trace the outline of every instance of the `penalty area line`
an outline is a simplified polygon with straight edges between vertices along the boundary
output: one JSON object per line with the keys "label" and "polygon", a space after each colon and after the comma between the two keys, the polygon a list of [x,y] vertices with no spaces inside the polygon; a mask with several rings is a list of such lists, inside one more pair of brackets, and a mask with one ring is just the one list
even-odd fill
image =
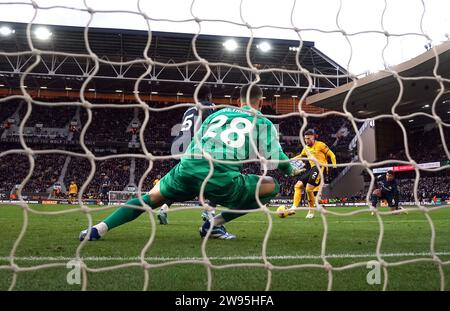
{"label": "penalty area line", "polygon": [[[54,256],[56,257],[48,256],[26,256],[24,257],[14,257],[15,260],[20,261],[42,261],[61,262],[74,260],[74,257]],[[82,257],[83,261],[95,261],[99,262],[106,261],[140,261],[140,257],[137,256],[133,257],[109,256],[89,256],[87,257]],[[297,254],[299,255],[267,256],[267,260],[288,260],[319,259],[323,258],[319,255],[312,255],[304,254],[306,255]],[[364,258],[377,258],[375,253],[356,254],[348,253],[344,254],[327,254],[325,258],[329,259],[336,258],[341,259]],[[382,258],[391,257],[431,257],[431,253],[427,252],[407,252],[403,253],[384,253],[380,254]],[[203,257],[161,257],[156,256],[152,257],[145,257],[145,261],[182,261],[195,260],[202,261]],[[211,260],[233,261],[240,260],[262,260],[262,256],[258,255],[253,256],[230,256],[226,257],[216,256],[207,257]],[[450,252],[436,252],[436,255],[441,256],[450,255]],[[9,261],[10,257],[5,256],[0,257],[0,261]]]}

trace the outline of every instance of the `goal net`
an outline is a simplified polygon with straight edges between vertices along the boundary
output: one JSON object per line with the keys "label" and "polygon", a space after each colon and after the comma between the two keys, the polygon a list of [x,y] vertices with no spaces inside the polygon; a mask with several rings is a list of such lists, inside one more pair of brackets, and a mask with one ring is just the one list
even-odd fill
{"label": "goal net", "polygon": [[[28,273],[51,272],[57,284],[61,274],[53,274],[56,268],[79,268],[72,284],[82,290],[97,289],[95,279],[119,271],[139,269],[139,287],[144,290],[177,289],[179,277],[198,289],[216,290],[228,280],[238,280],[241,272],[248,276],[243,289],[306,289],[321,290],[346,289],[344,280],[350,278],[357,289],[415,289],[424,286],[438,290],[448,289],[449,239],[442,219],[448,216],[450,165],[450,96],[450,45],[448,38],[450,6],[444,1],[371,1],[371,5],[357,1],[292,1],[288,4],[275,1],[156,1],[108,1],[107,7],[96,1],[73,1],[72,5],[37,0],[0,2],[0,73],[1,148],[0,152],[2,183],[1,202],[13,207],[0,206],[0,218],[21,222],[1,249],[0,273],[4,273],[1,289],[33,289],[33,282],[26,282]],[[138,230],[133,233],[118,231],[104,242],[114,244],[119,235],[132,234],[127,240],[139,237],[140,248],[127,255],[125,246],[118,257],[100,251],[95,259],[86,255],[88,240],[73,244],[82,217],[82,229],[93,226],[118,205],[143,195],[179,161],[181,154],[170,154],[171,143],[181,127],[183,113],[195,106],[202,116],[208,109],[197,95],[203,85],[211,86],[216,110],[239,105],[239,88],[245,84],[259,85],[264,92],[262,114],[277,125],[281,146],[290,157],[297,156],[306,145],[304,132],[312,127],[337,155],[337,165],[319,163],[309,152],[306,158],[320,167],[320,186],[314,198],[315,219],[304,219],[309,206],[306,198],[296,210],[297,215],[280,220],[275,209],[280,205],[291,206],[297,179],[273,171],[279,162],[258,152],[257,141],[250,136],[247,147],[256,152],[254,158],[241,160],[243,172],[275,177],[281,185],[280,194],[270,203],[252,211],[229,226],[238,232],[238,243],[221,248],[209,239],[198,239],[199,206],[212,210],[204,195],[207,177],[195,203],[178,204],[168,209],[169,225],[178,238],[177,253],[163,254],[160,240],[167,231],[157,224],[158,211],[145,206],[145,226],[142,221],[125,225]],[[24,253],[37,226],[61,231],[71,247],[63,256],[35,257]],[[403,210],[375,209],[370,209],[372,192],[377,188],[377,176],[391,170],[398,176]],[[61,206],[40,196],[57,181],[76,182],[78,189],[72,199],[79,205]],[[106,193],[110,204],[98,207],[91,204]],[[121,191],[130,181],[137,183],[137,191]],[[202,117],[190,123],[199,130]],[[203,154],[212,164],[222,161]],[[218,206],[216,214],[228,209]],[[120,242],[110,248],[120,250]],[[161,277],[161,268],[169,271]],[[398,281],[404,276],[408,284]],[[190,226],[186,232],[182,222]]]}

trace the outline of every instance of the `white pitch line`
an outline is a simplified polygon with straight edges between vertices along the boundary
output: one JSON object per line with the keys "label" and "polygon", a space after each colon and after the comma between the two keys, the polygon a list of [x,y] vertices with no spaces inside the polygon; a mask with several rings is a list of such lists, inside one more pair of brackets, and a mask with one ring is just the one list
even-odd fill
{"label": "white pitch line", "polygon": [[[28,256],[30,257],[13,257],[17,261],[59,261],[61,262],[74,260],[76,258],[70,257],[65,257],[61,256],[55,257],[48,256],[50,257]],[[83,261],[140,261],[140,257],[123,257],[117,256],[116,257],[100,256],[96,257],[94,256],[83,257]],[[278,260],[311,259],[321,259],[321,255],[286,255],[284,256],[267,256],[267,260]],[[145,257],[145,261],[187,261],[191,260],[202,261],[203,257]],[[416,253],[411,252],[407,253],[387,253],[381,254],[381,258],[392,257],[431,257],[431,253],[427,252],[420,252]],[[374,253],[370,254],[327,254],[326,259],[335,258],[339,258],[343,259],[352,258],[375,258],[377,254]],[[212,256],[207,258],[211,260],[233,261],[236,260],[262,260],[262,256],[241,256],[219,257]],[[436,252],[436,255],[443,256],[450,255],[450,252]],[[11,257],[0,257],[0,261],[9,261]]]}
{"label": "white pitch line", "polygon": [[[378,223],[378,220],[335,220],[331,221],[327,222],[334,223]],[[424,223],[424,222],[428,223],[428,219],[424,219],[422,220],[383,220],[383,223]],[[431,221],[436,222],[450,222],[450,219],[434,219]]]}
{"label": "white pitch line", "polygon": [[[378,220],[374,219],[375,220],[335,220],[337,219],[331,220],[327,219],[327,223],[332,224],[348,223],[357,224],[370,224],[368,223],[378,224]],[[427,219],[422,220],[383,220],[384,224],[411,223],[424,223],[429,224]],[[269,221],[259,220],[247,220],[243,219],[241,220],[235,220],[234,223],[238,224],[262,224],[267,225]],[[197,224],[202,223],[197,221],[191,221],[177,220],[175,221],[171,221],[170,224],[175,225],[180,225]],[[438,223],[445,223],[450,222],[450,219],[434,219],[431,221]],[[138,220],[134,223],[144,223],[148,224],[150,222],[147,220]],[[299,224],[307,223],[308,221],[300,219]],[[284,221],[283,219],[280,223],[274,224],[275,227],[280,224]]]}

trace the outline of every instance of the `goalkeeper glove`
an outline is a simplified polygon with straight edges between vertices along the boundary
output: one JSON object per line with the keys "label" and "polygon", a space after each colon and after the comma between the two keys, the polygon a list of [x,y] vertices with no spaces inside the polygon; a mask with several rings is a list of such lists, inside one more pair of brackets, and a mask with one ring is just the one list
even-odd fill
{"label": "goalkeeper glove", "polygon": [[302,169],[294,167],[293,167],[292,171],[290,175],[291,176],[295,176],[299,175],[307,170],[304,168],[300,168]]}
{"label": "goalkeeper glove", "polygon": [[291,160],[290,162],[292,169],[290,176],[296,176],[306,171],[305,165],[303,161],[297,160]]}
{"label": "goalkeeper glove", "polygon": [[291,174],[291,176],[295,176],[299,175],[307,170],[306,169],[304,166],[292,165],[292,162],[291,164],[292,169]]}

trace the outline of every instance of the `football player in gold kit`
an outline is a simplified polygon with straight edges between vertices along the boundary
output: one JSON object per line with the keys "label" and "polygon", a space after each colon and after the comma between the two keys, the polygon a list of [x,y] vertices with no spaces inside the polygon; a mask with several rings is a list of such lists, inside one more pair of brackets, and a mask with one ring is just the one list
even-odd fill
{"label": "football player in gold kit", "polygon": [[[320,186],[321,178],[319,169],[314,161],[310,160],[309,163],[311,168],[300,176],[300,180],[295,185],[292,209],[296,209],[300,203],[303,189],[306,188],[306,192],[309,210],[306,218],[310,219],[314,217],[314,213],[315,197],[314,192],[318,191]],[[302,159],[306,158],[315,159],[320,165],[320,169],[323,174],[324,165],[328,164],[328,157],[335,168],[336,168],[336,157],[326,144],[320,141],[316,141],[316,134],[312,129],[305,131],[304,138],[306,145],[298,156],[297,156],[292,159]],[[296,213],[293,210],[291,214]]]}

